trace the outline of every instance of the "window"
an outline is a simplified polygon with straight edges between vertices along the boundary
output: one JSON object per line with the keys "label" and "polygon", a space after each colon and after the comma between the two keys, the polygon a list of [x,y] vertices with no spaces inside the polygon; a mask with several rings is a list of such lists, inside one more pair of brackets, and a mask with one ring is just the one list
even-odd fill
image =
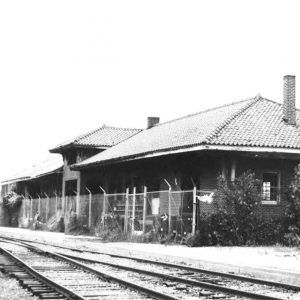
{"label": "window", "polygon": [[72,196],[76,195],[77,189],[77,180],[68,180],[66,181],[65,182],[65,196]]}
{"label": "window", "polygon": [[280,174],[277,172],[264,172],[262,178],[263,181],[262,186],[262,203],[265,204],[277,204],[278,201],[279,203],[280,197]]}

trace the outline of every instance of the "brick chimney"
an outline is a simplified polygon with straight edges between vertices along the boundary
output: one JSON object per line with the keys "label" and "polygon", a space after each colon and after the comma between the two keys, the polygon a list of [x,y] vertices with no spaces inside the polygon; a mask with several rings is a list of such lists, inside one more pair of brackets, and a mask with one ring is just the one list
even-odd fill
{"label": "brick chimney", "polygon": [[148,117],[147,120],[147,129],[151,128],[157,124],[159,123],[160,118],[158,117]]}
{"label": "brick chimney", "polygon": [[295,125],[296,123],[296,118],[295,97],[295,76],[291,75],[288,75],[284,76],[283,99],[283,118],[286,123],[290,125]]}

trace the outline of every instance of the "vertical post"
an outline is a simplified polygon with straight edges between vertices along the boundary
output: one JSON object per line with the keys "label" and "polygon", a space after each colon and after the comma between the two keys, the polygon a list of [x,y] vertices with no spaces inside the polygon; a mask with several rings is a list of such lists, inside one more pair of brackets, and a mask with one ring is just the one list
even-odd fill
{"label": "vertical post", "polygon": [[171,212],[172,214],[171,207],[171,186],[169,186],[168,197],[168,208],[169,214],[168,231],[169,235],[172,231],[171,225],[172,227],[171,218]]}
{"label": "vertical post", "polygon": [[23,219],[27,218],[26,217],[26,200],[25,196],[21,195],[23,199],[22,203],[23,201]]}
{"label": "vertical post", "polygon": [[58,197],[56,193],[57,192],[54,192],[55,196],[55,215],[57,215],[58,207]]}
{"label": "vertical post", "polygon": [[169,233],[173,232],[171,230],[171,224],[172,226],[171,219],[171,186],[169,182],[164,178],[164,180],[168,186],[169,187],[168,194],[168,215],[169,213],[168,225],[169,229],[168,227],[168,233]]}
{"label": "vertical post", "polygon": [[100,186],[99,187],[103,193],[103,204],[102,219],[103,228],[105,224],[106,205],[106,200],[107,202],[106,197],[107,199],[106,195],[106,191]]}
{"label": "vertical post", "polygon": [[39,216],[41,213],[41,199],[38,193],[38,208]]}
{"label": "vertical post", "polygon": [[88,226],[91,230],[91,223],[92,217],[91,219],[92,204],[92,194],[90,190],[86,187],[87,192],[88,190],[89,196],[89,211],[88,222]]}
{"label": "vertical post", "polygon": [[80,174],[82,173],[79,173],[79,176],[77,180],[77,186],[76,193],[77,191],[76,204],[76,211],[78,217],[80,214],[80,196],[81,192],[80,188],[81,184],[81,178]]}
{"label": "vertical post", "polygon": [[126,191],[125,206],[125,213],[124,228],[124,232],[127,233],[128,229],[128,213],[129,197],[129,188],[127,188]]}
{"label": "vertical post", "polygon": [[197,200],[196,195],[197,189],[196,191],[196,186],[194,186],[193,191],[193,207],[192,224],[192,235],[194,235],[196,230],[197,218]]}
{"label": "vertical post", "polygon": [[221,168],[222,176],[226,181],[227,179],[227,173],[225,159],[223,156],[221,162]]}
{"label": "vertical post", "polygon": [[[63,174],[62,186],[62,200],[61,198],[62,202],[61,204],[62,206],[62,211],[64,215],[65,210],[65,206],[66,202],[65,200],[66,194],[65,196],[66,192],[65,189],[66,185],[64,177],[64,176]],[[66,165],[66,161],[64,158],[64,166]],[[62,173],[64,174],[65,172]]]}
{"label": "vertical post", "polygon": [[46,220],[45,221],[47,222],[49,214],[49,198],[47,194],[45,192],[44,194],[46,197]]}
{"label": "vertical post", "polygon": [[146,231],[146,220],[147,204],[147,187],[145,186],[144,185],[143,201],[143,223],[142,227],[143,233],[144,235]]}
{"label": "vertical post", "polygon": [[49,201],[50,201],[48,196],[47,198],[46,196],[46,222],[47,222],[49,215]]}
{"label": "vertical post", "polygon": [[134,187],[133,190],[133,197],[132,212],[132,226],[131,230],[132,234],[134,232],[135,216],[136,199],[136,187]]}
{"label": "vertical post", "polygon": [[231,169],[231,180],[232,182],[235,181],[236,171],[236,159],[234,159],[232,160]]}
{"label": "vertical post", "polygon": [[67,205],[68,207],[68,196],[64,196],[64,216],[66,216],[66,213],[68,209]]}
{"label": "vertical post", "polygon": [[32,221],[33,217],[33,199],[34,198],[30,197],[31,202],[30,205],[31,206],[30,209],[30,218]]}

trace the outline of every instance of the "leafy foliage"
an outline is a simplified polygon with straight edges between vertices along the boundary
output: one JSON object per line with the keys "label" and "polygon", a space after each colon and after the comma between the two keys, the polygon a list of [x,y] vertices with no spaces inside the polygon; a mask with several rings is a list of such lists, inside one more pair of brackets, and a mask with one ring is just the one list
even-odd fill
{"label": "leafy foliage", "polygon": [[288,191],[286,196],[287,204],[287,209],[285,215],[286,215],[286,219],[288,226],[293,226],[299,229],[300,229],[300,164],[295,168],[294,173],[294,180]]}
{"label": "leafy foliage", "polygon": [[220,240],[219,234],[222,236],[227,235],[227,239],[233,243],[241,245],[251,241],[256,221],[256,212],[260,204],[260,191],[261,181],[255,178],[255,174],[248,171],[241,175],[233,182],[228,183],[223,177],[219,177],[218,180],[217,190],[214,197],[214,204],[217,209],[217,213],[211,216],[211,225],[215,231],[212,236],[216,241]]}
{"label": "leafy foliage", "polygon": [[5,217],[4,224],[8,226],[18,227],[18,222],[20,209],[22,202],[22,197],[17,194],[16,192],[12,191],[2,198],[2,204],[5,214],[4,212]]}
{"label": "leafy foliage", "polygon": [[8,210],[12,212],[18,210],[20,207],[22,203],[22,197],[20,196],[16,193],[12,191],[13,192],[8,193],[7,195],[3,197],[3,206]]}
{"label": "leafy foliage", "polygon": [[300,246],[300,164],[294,169],[294,179],[292,184],[286,194],[287,208],[285,214],[286,218],[285,220],[285,224],[287,228],[287,232],[284,237],[285,244],[292,246]]}

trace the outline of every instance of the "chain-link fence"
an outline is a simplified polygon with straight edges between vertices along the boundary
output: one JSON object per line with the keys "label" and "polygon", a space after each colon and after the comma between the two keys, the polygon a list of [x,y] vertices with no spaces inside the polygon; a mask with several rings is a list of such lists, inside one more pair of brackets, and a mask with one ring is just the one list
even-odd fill
{"label": "chain-link fence", "polygon": [[104,194],[104,203],[102,219],[103,225],[105,227],[115,227],[119,229],[121,231],[125,231],[126,208],[126,193],[118,193],[114,194]]}
{"label": "chain-link fence", "polygon": [[175,191],[171,190],[153,191],[148,192],[145,188],[143,193],[135,193],[135,188],[130,194],[128,188],[125,193],[108,194],[104,193],[100,194],[89,194],[77,196],[34,198],[36,199],[24,198],[22,211],[23,217],[32,220],[37,219],[44,224],[55,222],[55,218],[64,218],[65,225],[68,226],[71,216],[76,216],[77,220],[80,220],[81,225],[92,230],[98,225],[100,229],[106,227],[113,226],[126,233],[138,234],[151,232],[162,236],[166,236],[172,234],[183,236],[194,232],[200,215],[204,213],[210,213],[214,211],[214,207],[212,203],[213,191],[194,190]]}
{"label": "chain-link fence", "polygon": [[213,191],[205,190],[197,190],[197,197],[199,208],[199,210],[198,214],[200,215],[205,214],[210,214],[214,212],[215,212],[216,208],[213,203]]}

